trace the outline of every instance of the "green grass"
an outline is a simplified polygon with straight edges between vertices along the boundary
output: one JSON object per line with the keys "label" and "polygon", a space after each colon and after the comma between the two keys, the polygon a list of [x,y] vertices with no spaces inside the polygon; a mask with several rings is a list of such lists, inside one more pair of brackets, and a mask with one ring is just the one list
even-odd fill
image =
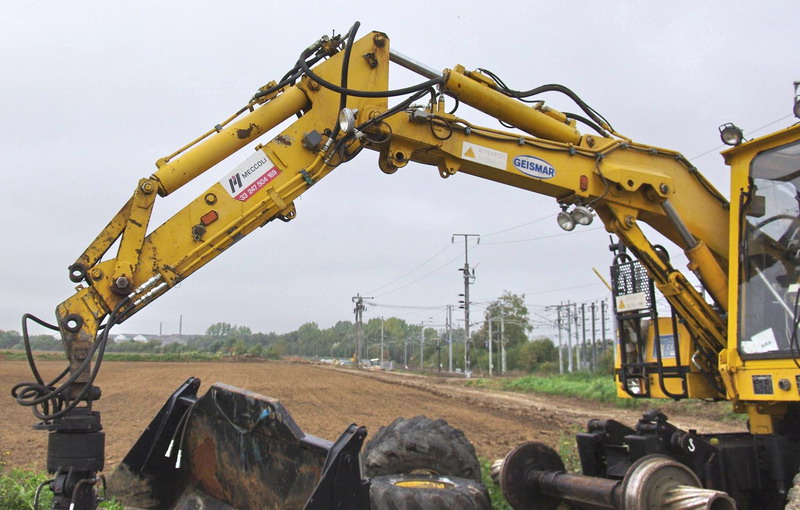
{"label": "green grass", "polygon": [[490,497],[491,507],[494,510],[513,510],[513,509],[506,499],[501,490],[493,481],[490,474],[492,461],[480,457],[480,459],[482,482],[487,489]]}
{"label": "green grass", "polygon": [[574,425],[570,430],[561,432],[556,449],[565,466],[566,472],[580,474],[582,471],[575,435],[584,430],[580,427]]}
{"label": "green grass", "polygon": [[[0,361],[23,361],[27,360],[25,352],[21,350],[0,350]],[[63,352],[36,352],[34,357],[38,360],[55,361],[60,361],[65,359]]]}
{"label": "green grass", "polygon": [[597,374],[586,372],[576,372],[569,374],[560,374],[544,376],[538,376],[534,375],[510,379],[502,379],[497,383],[479,379],[467,383],[473,386],[482,387],[494,387],[498,389],[510,391],[538,393],[564,396],[608,403],[625,408],[636,408],[644,406],[639,400],[617,398],[615,382],[609,374]]}
{"label": "green grass", "polygon": [[[18,468],[8,468],[5,459],[8,455],[6,451],[0,458],[0,507],[4,510],[35,510],[34,502],[36,491],[40,484],[49,480],[48,474],[30,469]],[[53,495],[46,484],[40,492],[40,497],[38,503],[38,510],[50,509]],[[113,501],[107,501],[100,504],[100,508],[112,510],[125,510],[122,505]]]}
{"label": "green grass", "polygon": [[[46,475],[18,468],[13,468],[9,470],[0,467],[0,508],[11,510],[32,510],[34,507],[34,498],[35,492],[40,483],[48,479]],[[42,496],[39,502],[39,508],[42,509],[50,508],[52,497],[45,487],[42,491]]]}
{"label": "green grass", "polygon": [[[179,353],[140,353],[106,352],[104,355],[104,361],[142,361],[165,362],[190,362],[213,361],[224,361],[227,359],[223,355],[192,351]],[[2,350],[0,353],[0,360],[9,361],[23,361],[28,360],[24,351],[16,351]],[[52,361],[65,361],[65,355],[60,352],[35,352],[35,360]]]}
{"label": "green grass", "polygon": [[637,409],[660,408],[665,414],[678,413],[684,415],[695,415],[726,422],[746,422],[746,415],[735,413],[730,403],[726,401],[712,402],[694,399],[676,401],[661,399],[634,399],[617,397],[615,381],[611,375],[585,372],[576,372],[571,374],[535,375],[513,378],[475,379],[465,382],[468,386],[498,390],[556,395],[603,403],[622,408]]}
{"label": "green grass", "polygon": [[611,403],[625,407],[630,407],[631,400],[617,397],[615,384],[612,378],[606,374],[600,375],[582,372],[568,374],[545,377],[528,376],[517,379],[510,380],[505,383],[506,389],[517,391],[542,393],[580,398],[607,403]]}
{"label": "green grass", "polygon": [[225,359],[222,356],[215,354],[190,351],[191,352],[174,353],[104,353],[104,361],[142,361],[165,362],[189,362],[212,361],[221,361]]}

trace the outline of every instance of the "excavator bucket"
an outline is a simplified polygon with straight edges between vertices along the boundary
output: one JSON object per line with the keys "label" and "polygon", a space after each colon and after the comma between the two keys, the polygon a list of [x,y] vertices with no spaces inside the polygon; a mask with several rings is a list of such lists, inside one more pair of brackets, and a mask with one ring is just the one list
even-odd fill
{"label": "excavator bucket", "polygon": [[321,510],[337,508],[369,508],[369,482],[361,478],[358,455],[366,433],[366,428],[350,425],[335,443],[303,433],[283,406],[275,399],[219,383],[212,385],[205,395],[197,397],[200,381],[191,377],[173,393],[122,462],[109,478],[107,493],[130,508],[212,509],[216,510],[272,508]]}

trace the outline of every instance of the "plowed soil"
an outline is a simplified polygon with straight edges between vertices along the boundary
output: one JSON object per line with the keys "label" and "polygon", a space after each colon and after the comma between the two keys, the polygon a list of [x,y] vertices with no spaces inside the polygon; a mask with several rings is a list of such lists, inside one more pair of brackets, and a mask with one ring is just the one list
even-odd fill
{"label": "plowed soil", "polygon": [[[194,363],[105,362],[96,383],[104,394],[95,407],[101,412],[106,438],[106,472],[110,472],[121,460],[170,394],[190,375],[202,379],[201,394],[214,382],[222,382],[279,399],[304,432],[333,441],[352,423],[366,426],[373,433],[399,416],[410,417],[417,415],[446,419],[451,425],[462,430],[475,446],[479,456],[491,459],[500,458],[523,441],[536,440],[555,446],[561,437],[583,427],[590,418],[613,418],[633,426],[642,413],[573,399],[483,390],[464,386],[463,379],[419,376],[332,368],[328,366],[286,362]],[[32,430],[35,419],[30,410],[17,405],[8,392],[15,383],[32,379],[26,362],[0,361],[0,401],[3,417],[0,433],[0,459],[9,466],[45,468],[46,433]],[[671,421],[680,427],[705,432],[734,431],[736,427],[693,416],[670,415]],[[40,370],[46,376],[56,375],[65,366],[59,362],[40,362]]]}

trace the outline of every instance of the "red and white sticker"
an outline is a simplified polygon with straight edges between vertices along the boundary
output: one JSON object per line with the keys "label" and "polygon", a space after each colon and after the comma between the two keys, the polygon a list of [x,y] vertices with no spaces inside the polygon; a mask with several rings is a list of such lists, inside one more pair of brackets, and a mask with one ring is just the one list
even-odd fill
{"label": "red and white sticker", "polygon": [[218,182],[223,186],[230,196],[240,201],[246,201],[280,174],[280,170],[260,149],[239,165],[221,180]]}

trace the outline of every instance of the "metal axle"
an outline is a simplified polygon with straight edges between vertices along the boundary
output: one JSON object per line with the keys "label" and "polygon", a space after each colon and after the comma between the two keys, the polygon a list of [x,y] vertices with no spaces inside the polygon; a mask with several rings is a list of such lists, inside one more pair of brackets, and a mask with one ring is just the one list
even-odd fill
{"label": "metal axle", "polygon": [[498,465],[493,468],[493,474],[514,509],[555,510],[562,501],[589,510],[601,508],[616,510],[643,510],[653,508],[669,510],[735,510],[736,506],[732,498],[724,492],[701,488],[699,479],[688,467],[668,457],[661,455],[648,455],[635,462],[621,481],[566,473],[562,461],[556,452],[542,443],[530,442],[517,447]]}

